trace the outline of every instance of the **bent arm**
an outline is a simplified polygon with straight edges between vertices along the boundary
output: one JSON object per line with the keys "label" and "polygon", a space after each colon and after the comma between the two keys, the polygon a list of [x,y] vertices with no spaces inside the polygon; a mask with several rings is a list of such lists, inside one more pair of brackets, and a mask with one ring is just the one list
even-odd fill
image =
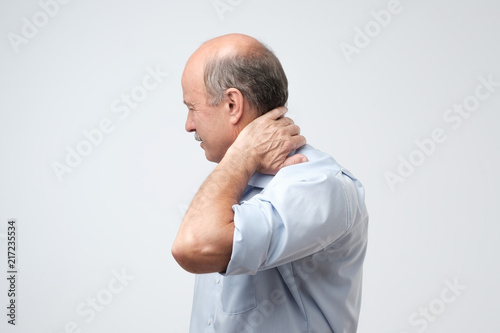
{"label": "bent arm", "polygon": [[172,248],[172,254],[182,268],[192,273],[221,272],[225,270],[231,257],[234,228],[234,213],[231,206],[238,203],[247,184],[254,171],[249,163],[243,158],[226,154],[219,164],[207,178],[195,196],[182,222]]}
{"label": "bent arm", "polygon": [[302,155],[286,156],[292,151],[304,145],[306,141],[304,137],[300,135],[300,129],[288,118],[279,118],[286,112],[286,108],[278,108],[256,119],[244,128],[218,165],[205,181],[195,196],[182,222],[172,248],[172,254],[181,267],[190,272],[197,274],[215,272],[224,272],[231,258],[234,232],[234,213],[231,206],[239,203],[243,192],[252,175],[257,171],[272,174],[276,174],[278,170],[285,166],[307,161],[306,157]]}

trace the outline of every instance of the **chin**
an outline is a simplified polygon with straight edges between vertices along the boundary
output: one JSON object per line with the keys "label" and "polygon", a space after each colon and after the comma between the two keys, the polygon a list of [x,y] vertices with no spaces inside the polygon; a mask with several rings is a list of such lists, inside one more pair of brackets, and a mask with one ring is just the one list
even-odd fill
{"label": "chin", "polygon": [[212,155],[209,152],[205,151],[205,156],[207,160],[211,162],[218,163],[220,162],[220,159],[216,158]]}
{"label": "chin", "polygon": [[215,163],[219,163],[222,159],[223,156],[221,156],[210,154],[206,149],[205,151],[205,156],[208,161]]}

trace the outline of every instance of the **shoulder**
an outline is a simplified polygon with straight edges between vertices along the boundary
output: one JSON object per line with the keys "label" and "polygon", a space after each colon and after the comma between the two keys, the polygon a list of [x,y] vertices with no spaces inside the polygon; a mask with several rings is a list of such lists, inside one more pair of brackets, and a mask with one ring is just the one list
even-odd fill
{"label": "shoulder", "polygon": [[362,184],[355,176],[337,162],[332,156],[309,145],[306,145],[293,152],[305,155],[310,161],[286,167],[278,172],[264,188],[263,192],[274,198],[278,196],[283,199],[298,195],[306,197],[309,202],[321,197],[323,202],[328,199],[336,203],[345,202],[345,205],[354,209],[354,206],[364,206],[365,192]]}
{"label": "shoulder", "polygon": [[342,172],[343,169],[332,156],[309,145],[306,145],[293,152],[297,154],[303,154],[308,158],[308,162],[294,165],[286,167],[280,170],[272,180],[276,182],[286,180],[291,181],[298,181],[311,180],[319,178],[333,178]]}

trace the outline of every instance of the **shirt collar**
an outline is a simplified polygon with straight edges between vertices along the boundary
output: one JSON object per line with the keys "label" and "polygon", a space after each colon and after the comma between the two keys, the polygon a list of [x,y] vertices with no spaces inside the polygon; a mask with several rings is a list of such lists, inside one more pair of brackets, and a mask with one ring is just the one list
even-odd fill
{"label": "shirt collar", "polygon": [[263,188],[271,181],[274,176],[272,175],[265,174],[259,173],[255,173],[247,184],[254,187]]}
{"label": "shirt collar", "polygon": [[[263,189],[274,177],[274,175],[263,174],[258,172],[253,175],[248,183],[248,185],[252,186],[253,187],[261,188]],[[291,156],[297,153],[297,150],[292,150],[287,156]],[[302,147],[306,147],[308,145],[306,145]]]}

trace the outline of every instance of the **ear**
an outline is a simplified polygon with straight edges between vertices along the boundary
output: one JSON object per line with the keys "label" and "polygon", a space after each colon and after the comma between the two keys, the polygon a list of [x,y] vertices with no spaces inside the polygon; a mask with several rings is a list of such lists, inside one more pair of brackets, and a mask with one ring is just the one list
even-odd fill
{"label": "ear", "polygon": [[244,105],[245,101],[243,95],[238,89],[234,88],[230,88],[225,91],[226,102],[228,109],[231,125],[235,125],[242,119],[244,112]]}

